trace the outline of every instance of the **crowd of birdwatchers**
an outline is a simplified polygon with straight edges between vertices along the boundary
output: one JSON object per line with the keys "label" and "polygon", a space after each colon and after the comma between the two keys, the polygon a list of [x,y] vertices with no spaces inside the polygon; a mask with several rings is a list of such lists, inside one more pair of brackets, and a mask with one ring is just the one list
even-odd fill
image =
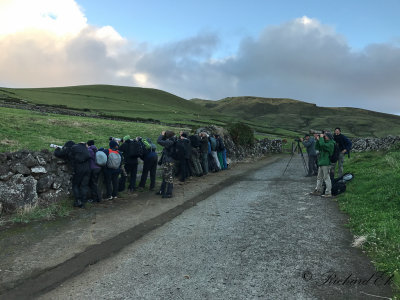
{"label": "crowd of birdwatchers", "polygon": [[[100,202],[104,199],[109,200],[117,198],[119,192],[124,191],[128,183],[128,193],[134,193],[138,190],[144,190],[149,175],[150,179],[150,190],[155,192],[157,166],[162,168],[162,183],[156,194],[168,199],[173,196],[174,176],[183,182],[189,177],[206,175],[210,172],[217,172],[228,168],[225,145],[222,137],[217,134],[213,135],[203,132],[191,135],[182,131],[177,136],[172,130],[162,131],[156,142],[163,148],[160,156],[157,152],[157,147],[150,138],[137,137],[132,139],[129,134],[121,138],[109,137],[108,147],[97,147],[95,140],[76,143],[68,140],[62,147],[57,145],[53,155],[67,161],[73,170],[72,181],[72,188],[74,199],[74,206],[84,208],[87,202]],[[143,168],[140,180],[137,186],[137,178],[139,159],[143,161]],[[103,178],[106,189],[105,196],[99,186],[99,178]]]}

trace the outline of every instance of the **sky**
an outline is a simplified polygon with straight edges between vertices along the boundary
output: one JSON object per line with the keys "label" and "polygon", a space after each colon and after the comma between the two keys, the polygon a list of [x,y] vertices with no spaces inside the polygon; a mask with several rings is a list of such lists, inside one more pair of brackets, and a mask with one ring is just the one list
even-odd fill
{"label": "sky", "polygon": [[0,87],[45,87],[96,84],[108,84],[162,89],[186,99],[197,98],[213,100],[237,96],[250,96],[288,98],[314,103],[320,106],[355,107],[400,115],[400,0],[329,1],[299,0],[252,0],[248,1],[224,0],[176,0],[172,1],[158,0],[139,1],[133,0],[0,0]]}

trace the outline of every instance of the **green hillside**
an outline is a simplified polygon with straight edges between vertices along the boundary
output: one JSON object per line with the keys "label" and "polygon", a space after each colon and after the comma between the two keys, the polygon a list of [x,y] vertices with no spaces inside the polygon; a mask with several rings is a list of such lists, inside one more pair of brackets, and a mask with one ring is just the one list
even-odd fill
{"label": "green hillside", "polygon": [[351,108],[335,108],[319,107],[314,104],[290,99],[252,97],[232,97],[216,101],[193,99],[192,102],[221,113],[227,114],[255,124],[267,124],[273,127],[278,127],[285,130],[297,132],[306,132],[310,129],[333,129],[336,127],[341,127],[343,132],[351,136],[373,136],[400,135],[400,116],[380,113],[361,109]]}
{"label": "green hillside", "polygon": [[207,122],[214,123],[224,119],[218,112],[211,111],[201,106],[169,93],[160,90],[143,88],[103,85],[91,85],[87,86],[81,86],[50,88],[18,89],[0,88],[0,98],[18,99],[37,104],[73,108],[96,114],[133,118],[152,119],[165,122],[189,124]]}
{"label": "green hillside", "polygon": [[347,136],[373,136],[400,135],[400,117],[393,115],[352,108],[333,108],[319,107],[314,104],[290,99],[265,98],[257,97],[235,97],[227,98],[217,101],[194,99],[190,101],[164,91],[145,88],[102,85],[89,85],[68,87],[16,89],[6,88],[0,88],[0,107],[4,102],[19,104],[23,103],[60,108],[67,108],[77,110],[90,116],[108,116],[133,120],[154,121],[171,125],[178,124],[188,126],[199,127],[203,125],[212,124],[223,126],[230,122],[240,121],[249,125],[256,131],[258,137],[295,137],[303,134],[311,129],[332,129],[339,126]]}

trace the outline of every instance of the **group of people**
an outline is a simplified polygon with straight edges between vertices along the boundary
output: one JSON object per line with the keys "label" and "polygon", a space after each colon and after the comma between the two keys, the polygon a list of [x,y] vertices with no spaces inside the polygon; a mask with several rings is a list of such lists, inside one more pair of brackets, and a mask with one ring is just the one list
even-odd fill
{"label": "group of people", "polygon": [[[351,141],[346,136],[341,133],[341,130],[338,126],[333,133],[326,131],[322,133],[311,136],[307,133],[305,137],[300,139],[307,150],[308,158],[308,174],[305,176],[317,176],[317,182],[315,190],[311,194],[328,198],[332,197],[331,191],[332,187],[332,181],[335,177],[336,166],[338,165],[338,171],[337,176],[340,177],[343,175],[343,167],[345,154],[349,156],[352,145]],[[333,159],[335,148],[337,148],[337,157]],[[325,191],[323,194],[323,183],[325,183]]]}
{"label": "group of people", "polygon": [[205,175],[210,172],[217,172],[228,168],[224,140],[218,135],[210,135],[205,132],[188,136],[187,132],[181,132],[177,137],[173,131],[163,131],[156,142],[164,148],[159,160],[156,147],[149,138],[145,139],[140,137],[133,139],[128,135],[121,139],[110,137],[108,148],[97,148],[94,139],[76,144],[72,141],[68,141],[63,147],[57,147],[53,154],[68,161],[73,171],[72,182],[72,189],[75,200],[73,206],[84,207],[86,202],[99,202],[104,198],[99,185],[99,178],[103,175],[106,191],[106,200],[117,198],[118,192],[125,190],[127,178],[129,180],[128,189],[130,193],[135,192],[139,159],[143,160],[143,169],[138,188],[144,189],[150,173],[150,190],[155,190],[157,165],[162,167],[162,182],[159,190],[156,194],[160,195],[164,198],[172,197],[174,176],[178,177],[183,183],[188,177]]}

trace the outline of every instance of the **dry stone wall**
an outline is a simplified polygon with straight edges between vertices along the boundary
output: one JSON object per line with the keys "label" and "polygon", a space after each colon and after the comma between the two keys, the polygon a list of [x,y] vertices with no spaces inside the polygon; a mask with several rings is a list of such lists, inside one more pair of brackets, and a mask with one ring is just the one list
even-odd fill
{"label": "dry stone wall", "polygon": [[355,138],[351,139],[352,143],[352,151],[355,152],[372,151],[387,150],[394,146],[395,144],[400,142],[400,136],[386,136],[388,137],[380,138]]}
{"label": "dry stone wall", "polygon": [[[71,194],[71,183],[72,171],[69,165],[65,161],[54,156],[52,151],[47,150],[35,151],[22,150],[11,153],[0,153],[0,212],[13,212],[18,209],[27,206],[34,206],[38,205],[44,207],[65,198]],[[219,127],[212,126],[198,130],[213,134],[218,133],[223,137],[227,151],[227,156],[232,163],[251,157],[259,157],[272,152],[282,152],[282,142],[279,140],[263,140],[255,144],[251,147],[244,147],[235,145],[226,130]]]}

